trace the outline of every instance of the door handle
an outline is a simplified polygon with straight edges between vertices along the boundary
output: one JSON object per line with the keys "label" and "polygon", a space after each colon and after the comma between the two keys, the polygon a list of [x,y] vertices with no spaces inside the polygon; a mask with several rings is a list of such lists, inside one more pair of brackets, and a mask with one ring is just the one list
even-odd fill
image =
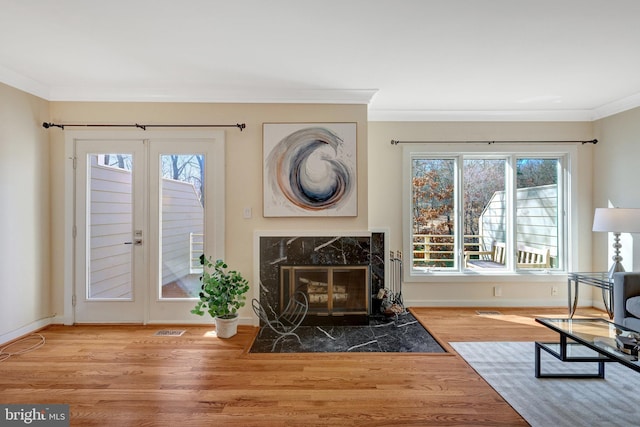
{"label": "door handle", "polygon": [[124,242],[125,245],[130,245],[135,244],[137,246],[141,246],[142,244],[142,239],[136,239],[135,241],[131,242]]}

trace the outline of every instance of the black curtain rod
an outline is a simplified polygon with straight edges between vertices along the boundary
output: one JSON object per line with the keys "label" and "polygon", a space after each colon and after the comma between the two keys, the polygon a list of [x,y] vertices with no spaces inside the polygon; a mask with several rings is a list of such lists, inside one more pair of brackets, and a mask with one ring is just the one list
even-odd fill
{"label": "black curtain rod", "polygon": [[219,127],[236,127],[240,129],[240,131],[244,130],[246,127],[245,123],[240,123],[233,125],[219,125],[215,124],[203,125],[175,124],[156,124],[152,125],[132,124],[61,124],[57,124],[49,122],[43,122],[42,126],[47,129],[53,127],[58,127],[62,129],[66,127],[133,127],[145,130],[149,127],[159,127],[166,128],[170,127],[175,128],[183,128],[187,127],[192,128]]}
{"label": "black curtain rod", "polygon": [[542,141],[477,141],[407,141],[391,140],[391,145],[406,144],[444,144],[467,143],[490,144],[511,143],[511,144],[518,143],[571,143],[592,144],[597,144],[598,140],[596,139],[584,141],[585,140],[562,140],[554,141],[550,140]]}

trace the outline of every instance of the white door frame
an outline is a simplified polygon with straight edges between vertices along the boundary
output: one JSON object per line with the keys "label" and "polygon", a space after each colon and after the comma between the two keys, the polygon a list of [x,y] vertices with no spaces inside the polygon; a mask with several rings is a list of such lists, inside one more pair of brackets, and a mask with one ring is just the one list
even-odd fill
{"label": "white door frame", "polygon": [[[162,131],[107,131],[103,130],[85,131],[65,131],[64,214],[64,312],[61,318],[64,325],[71,325],[75,323],[75,311],[73,303],[76,279],[75,274],[76,267],[75,228],[76,221],[75,214],[76,209],[75,190],[75,171],[74,166],[77,162],[74,150],[75,141],[96,139],[105,140],[112,139],[165,140],[169,139],[180,140],[209,140],[214,144],[215,156],[207,162],[207,175],[216,175],[215,184],[215,199],[224,201],[225,179],[225,136],[224,131],[216,130]],[[209,204],[207,216],[206,230],[212,230],[215,238],[205,241],[205,252],[216,258],[224,258],[225,236],[225,202]],[[148,308],[144,315],[144,324],[149,321]],[[193,323],[202,322],[194,318]]]}

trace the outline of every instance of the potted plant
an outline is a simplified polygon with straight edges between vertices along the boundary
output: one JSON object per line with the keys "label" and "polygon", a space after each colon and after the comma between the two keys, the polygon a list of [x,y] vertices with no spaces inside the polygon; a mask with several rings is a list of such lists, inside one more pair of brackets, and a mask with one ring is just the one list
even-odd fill
{"label": "potted plant", "polygon": [[227,270],[228,266],[223,260],[219,259],[212,263],[204,254],[200,256],[200,261],[203,267],[203,272],[200,280],[202,284],[198,302],[191,313],[202,316],[207,312],[215,319],[217,337],[229,338],[237,334],[238,315],[237,310],[245,305],[246,295],[249,289],[248,281],[238,272],[234,270]]}

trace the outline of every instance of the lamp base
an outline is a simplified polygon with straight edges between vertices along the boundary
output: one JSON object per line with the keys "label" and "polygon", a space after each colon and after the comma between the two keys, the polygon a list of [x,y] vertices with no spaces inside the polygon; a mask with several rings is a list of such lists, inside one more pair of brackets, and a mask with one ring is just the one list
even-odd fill
{"label": "lamp base", "polygon": [[617,272],[625,272],[624,268],[621,263],[622,259],[620,255],[620,250],[621,246],[620,239],[620,232],[614,232],[614,244],[613,242],[614,255],[611,259],[614,261],[610,269],[608,274],[610,283],[613,283],[613,274]]}

